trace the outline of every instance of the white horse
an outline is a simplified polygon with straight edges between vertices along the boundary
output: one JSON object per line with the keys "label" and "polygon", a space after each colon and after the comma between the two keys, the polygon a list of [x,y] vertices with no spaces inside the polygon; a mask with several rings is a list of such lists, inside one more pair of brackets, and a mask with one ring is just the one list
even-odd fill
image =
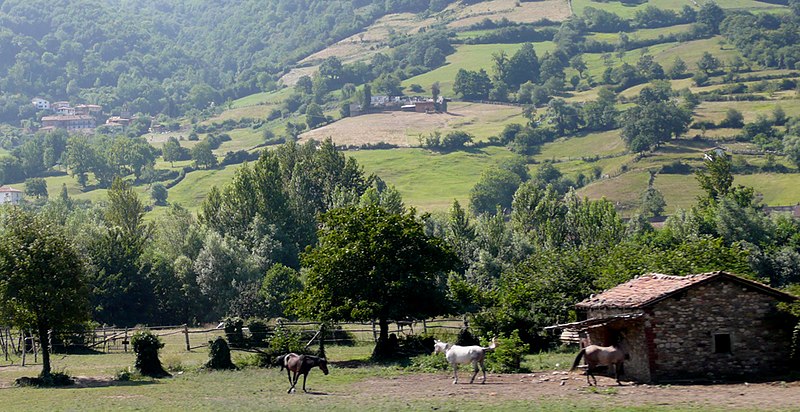
{"label": "white horse", "polygon": [[459,364],[467,364],[472,363],[474,370],[470,383],[473,383],[479,369],[479,364],[483,374],[483,379],[481,383],[485,383],[486,379],[486,375],[484,363],[485,355],[487,351],[493,351],[496,346],[496,342],[493,338],[489,347],[475,346],[459,346],[436,340],[435,339],[434,354],[444,353],[447,361],[453,367],[454,373],[454,384],[458,384],[458,377],[457,372]]}

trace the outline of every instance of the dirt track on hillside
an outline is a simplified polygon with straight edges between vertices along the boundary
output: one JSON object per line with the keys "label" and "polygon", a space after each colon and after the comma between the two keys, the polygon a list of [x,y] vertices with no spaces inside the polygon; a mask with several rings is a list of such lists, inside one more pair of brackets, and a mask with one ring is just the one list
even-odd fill
{"label": "dirt track on hillside", "polygon": [[491,398],[499,402],[517,400],[544,401],[551,402],[561,400],[582,404],[638,406],[659,406],[727,409],[770,410],[800,410],[800,382],[740,383],[705,385],[638,385],[626,382],[620,387],[612,378],[598,377],[598,389],[592,389],[587,386],[585,376],[576,373],[550,372],[523,374],[488,375],[486,385],[469,384],[469,376],[463,371],[460,375],[461,381],[458,385],[452,385],[452,376],[444,373],[404,375],[399,377],[370,379],[354,385],[352,397],[384,397],[389,402],[413,399],[466,400],[484,401]]}

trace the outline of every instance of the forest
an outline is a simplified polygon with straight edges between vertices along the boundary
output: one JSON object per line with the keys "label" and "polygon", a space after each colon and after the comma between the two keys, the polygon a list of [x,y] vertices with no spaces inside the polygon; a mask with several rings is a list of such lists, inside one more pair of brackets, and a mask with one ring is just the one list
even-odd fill
{"label": "forest", "polygon": [[171,2],[120,0],[102,1],[10,1],[0,2],[0,121],[17,124],[20,120],[35,119],[35,110],[27,104],[33,97],[93,103],[117,112],[125,105],[134,113],[179,115],[260,91],[275,90],[279,76],[304,57],[359,31],[387,13],[437,11],[451,2],[436,0],[343,0],[331,1],[309,0],[286,0],[237,2],[236,8],[224,3]]}

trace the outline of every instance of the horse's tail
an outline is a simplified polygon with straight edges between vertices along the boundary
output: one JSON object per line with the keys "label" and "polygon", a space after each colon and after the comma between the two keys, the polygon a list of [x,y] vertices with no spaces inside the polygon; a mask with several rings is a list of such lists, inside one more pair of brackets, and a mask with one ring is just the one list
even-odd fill
{"label": "horse's tail", "polygon": [[576,357],[570,370],[571,371],[575,370],[578,366],[582,357],[584,356],[585,352],[585,348],[582,348]]}
{"label": "horse's tail", "polygon": [[488,347],[483,347],[483,350],[486,352],[490,352],[495,350],[497,346],[497,343],[496,338],[493,338]]}

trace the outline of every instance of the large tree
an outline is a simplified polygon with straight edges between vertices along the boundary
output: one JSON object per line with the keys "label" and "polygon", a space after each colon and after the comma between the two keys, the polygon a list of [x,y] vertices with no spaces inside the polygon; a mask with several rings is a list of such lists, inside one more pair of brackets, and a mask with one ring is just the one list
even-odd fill
{"label": "large tree", "polygon": [[295,310],[302,316],[323,320],[356,321],[377,320],[381,329],[375,355],[386,355],[391,348],[388,344],[388,326],[390,320],[408,318],[425,318],[446,313],[449,308],[446,292],[446,274],[457,267],[457,257],[447,248],[442,240],[426,235],[423,226],[412,212],[405,214],[393,214],[380,207],[369,206],[364,208],[349,207],[330,211],[322,215],[318,245],[301,256],[302,264],[307,270],[306,289],[294,302]]}
{"label": "large tree", "polygon": [[88,319],[88,292],[84,279],[84,267],[78,252],[62,232],[52,221],[25,211],[14,209],[7,214],[3,224],[3,235],[0,241],[0,314],[4,320],[21,329],[35,330],[41,343],[42,365],[42,377],[51,374],[48,333],[52,330],[63,330]]}

